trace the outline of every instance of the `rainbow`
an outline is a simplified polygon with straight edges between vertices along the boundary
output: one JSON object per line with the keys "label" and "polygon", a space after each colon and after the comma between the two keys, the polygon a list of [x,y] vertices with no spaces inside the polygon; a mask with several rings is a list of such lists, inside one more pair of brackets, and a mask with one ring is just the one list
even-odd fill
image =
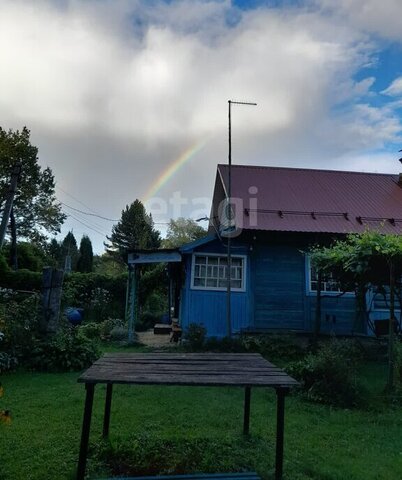
{"label": "rainbow", "polygon": [[207,143],[210,137],[209,137],[197,142],[185,150],[179,157],[169,164],[165,170],[161,173],[148,189],[143,198],[143,203],[145,203],[155,196],[160,189],[170,180],[179,169],[189,161],[203,149]]}

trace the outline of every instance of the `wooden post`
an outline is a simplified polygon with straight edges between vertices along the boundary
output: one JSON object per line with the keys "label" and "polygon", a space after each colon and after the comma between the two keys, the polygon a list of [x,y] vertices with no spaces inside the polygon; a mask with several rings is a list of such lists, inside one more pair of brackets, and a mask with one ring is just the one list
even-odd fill
{"label": "wooden post", "polygon": [[82,429],[80,449],[76,480],[84,480],[87,458],[88,447],[90,430],[94,392],[95,384],[90,383],[85,384],[86,392],[86,396]]}
{"label": "wooden post", "polygon": [[244,414],[243,431],[243,435],[248,435],[249,433],[250,413],[250,405],[251,391],[251,387],[247,386],[245,389],[244,408]]}
{"label": "wooden post", "polygon": [[47,334],[57,332],[59,325],[59,321],[61,300],[63,279],[64,274],[63,270],[59,270],[48,267],[43,268],[43,284],[42,299],[43,313],[40,328],[41,332]]}
{"label": "wooden post", "polygon": [[275,476],[275,480],[282,480],[283,470],[283,460],[284,438],[284,423],[285,401],[285,397],[288,390],[281,388],[276,388],[277,400],[277,415],[276,438],[276,453]]}
{"label": "wooden post", "polygon": [[322,281],[322,274],[321,269],[317,269],[317,285],[316,300],[316,304],[315,321],[314,334],[315,342],[317,342],[321,327],[321,303]]}
{"label": "wooden post", "polygon": [[109,433],[110,418],[111,412],[112,395],[112,391],[113,385],[110,383],[108,383],[106,389],[105,411],[104,412],[103,433],[103,438],[104,438],[108,437]]}
{"label": "wooden post", "polygon": [[128,343],[132,343],[134,339],[136,308],[137,304],[136,299],[136,290],[137,270],[135,264],[129,272],[130,280],[129,278],[130,283],[129,292],[129,307],[128,330]]}
{"label": "wooden post", "polygon": [[389,262],[390,282],[390,307],[389,324],[388,347],[388,379],[387,388],[389,392],[392,392],[394,388],[394,354],[393,350],[394,334],[395,303],[395,276],[394,261],[392,258]]}

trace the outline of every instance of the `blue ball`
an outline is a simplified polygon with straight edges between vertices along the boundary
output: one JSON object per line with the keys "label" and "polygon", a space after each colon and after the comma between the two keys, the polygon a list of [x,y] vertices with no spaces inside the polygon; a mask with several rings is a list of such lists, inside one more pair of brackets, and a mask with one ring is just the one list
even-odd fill
{"label": "blue ball", "polygon": [[83,309],[81,309],[71,308],[67,308],[65,311],[66,316],[69,322],[73,325],[77,325],[81,324],[82,320],[82,312],[78,311]]}

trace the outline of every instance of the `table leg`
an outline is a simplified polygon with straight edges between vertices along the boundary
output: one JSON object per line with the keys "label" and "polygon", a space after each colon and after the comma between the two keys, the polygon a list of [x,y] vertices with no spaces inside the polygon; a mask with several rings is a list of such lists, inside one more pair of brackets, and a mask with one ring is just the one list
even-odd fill
{"label": "table leg", "polygon": [[106,393],[105,408],[104,412],[103,433],[103,438],[104,438],[108,437],[109,433],[110,416],[111,412],[112,393],[112,389],[113,385],[110,383],[107,384]]}
{"label": "table leg", "polygon": [[82,428],[81,442],[80,446],[79,459],[78,463],[76,480],[84,480],[86,466],[88,446],[93,404],[94,392],[95,384],[87,383],[85,385],[86,391],[86,395],[84,413]]}
{"label": "table leg", "polygon": [[287,393],[287,389],[280,388],[276,389],[277,399],[277,418],[276,441],[276,453],[275,476],[275,480],[281,480],[283,472],[283,459],[284,437],[284,423],[285,401],[285,397]]}
{"label": "table leg", "polygon": [[243,434],[248,436],[249,432],[250,414],[250,407],[251,387],[246,386],[248,387],[245,387],[244,408],[244,415],[243,430]]}

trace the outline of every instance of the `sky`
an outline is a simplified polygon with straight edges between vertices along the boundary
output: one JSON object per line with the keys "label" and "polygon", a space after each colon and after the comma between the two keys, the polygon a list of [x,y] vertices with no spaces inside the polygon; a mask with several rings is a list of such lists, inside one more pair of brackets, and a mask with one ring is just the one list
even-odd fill
{"label": "sky", "polygon": [[243,164],[399,173],[398,150],[402,148],[402,2],[398,0],[148,0],[0,0],[0,124],[3,128],[20,129],[25,125],[31,130],[31,142],[38,147],[40,164],[51,168],[55,176],[57,196],[68,216],[59,239],[72,229],[78,243],[83,233],[89,236],[97,253],[103,252],[103,243],[124,207],[138,198],[145,202],[158,228],[164,233],[169,219],[183,216],[195,219],[208,216],[217,164],[228,162],[228,100],[256,102],[257,106],[232,106],[232,162]]}

